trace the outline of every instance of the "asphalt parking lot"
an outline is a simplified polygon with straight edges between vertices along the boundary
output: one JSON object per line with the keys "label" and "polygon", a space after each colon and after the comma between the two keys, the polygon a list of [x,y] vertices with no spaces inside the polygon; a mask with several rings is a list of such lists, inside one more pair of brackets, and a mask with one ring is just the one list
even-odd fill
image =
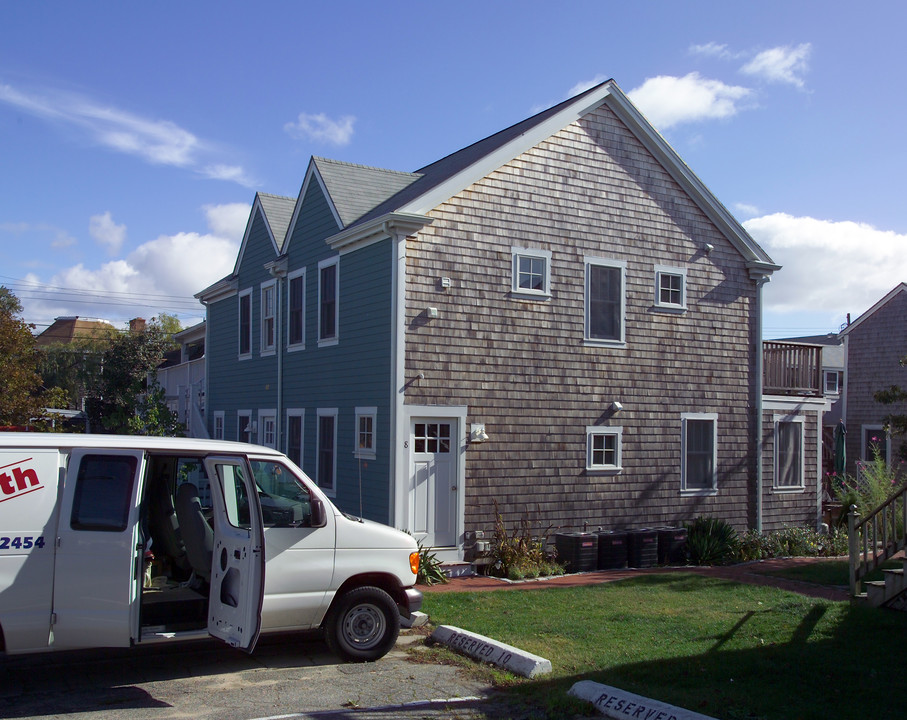
{"label": "asphalt parking lot", "polygon": [[32,718],[70,720],[133,720],[181,718],[244,720],[267,718],[356,718],[362,720],[397,718],[459,718],[466,720],[502,716],[494,700],[487,698],[490,689],[469,678],[467,674],[452,666],[408,660],[406,645],[421,641],[421,636],[403,635],[394,651],[376,663],[347,664],[337,661],[316,633],[292,633],[275,637],[264,636],[251,656],[211,640],[128,650],[99,650],[13,657],[0,656],[0,718]]}

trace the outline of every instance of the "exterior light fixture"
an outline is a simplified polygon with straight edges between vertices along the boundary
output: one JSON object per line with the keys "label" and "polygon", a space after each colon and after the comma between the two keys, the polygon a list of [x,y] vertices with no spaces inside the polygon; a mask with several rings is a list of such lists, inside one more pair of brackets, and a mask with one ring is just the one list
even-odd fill
{"label": "exterior light fixture", "polygon": [[472,443],[481,443],[490,439],[486,432],[484,424],[473,423],[471,424],[470,441]]}

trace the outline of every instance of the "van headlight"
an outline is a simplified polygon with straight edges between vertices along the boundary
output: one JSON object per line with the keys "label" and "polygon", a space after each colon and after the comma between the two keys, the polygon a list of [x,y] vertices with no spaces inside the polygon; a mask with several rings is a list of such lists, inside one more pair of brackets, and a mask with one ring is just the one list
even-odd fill
{"label": "van headlight", "polygon": [[420,553],[417,551],[411,552],[409,558],[411,571],[414,575],[418,575],[419,568],[420,564]]}

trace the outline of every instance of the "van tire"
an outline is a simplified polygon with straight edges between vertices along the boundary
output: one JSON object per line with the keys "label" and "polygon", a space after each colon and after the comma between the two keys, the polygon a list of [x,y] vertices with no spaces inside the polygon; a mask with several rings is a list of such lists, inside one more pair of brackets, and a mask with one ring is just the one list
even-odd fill
{"label": "van tire", "polygon": [[369,586],[361,586],[348,591],[336,599],[328,613],[324,625],[326,642],[331,651],[342,659],[355,662],[374,661],[384,656],[395,644],[399,634],[400,618],[398,608],[389,594],[380,588]]}

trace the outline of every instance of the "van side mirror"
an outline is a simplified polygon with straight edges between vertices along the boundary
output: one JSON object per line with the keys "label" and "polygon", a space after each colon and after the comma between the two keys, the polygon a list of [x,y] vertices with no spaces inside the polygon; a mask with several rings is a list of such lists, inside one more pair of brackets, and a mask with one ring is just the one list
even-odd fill
{"label": "van side mirror", "polygon": [[312,498],[311,507],[311,527],[324,527],[327,523],[325,507],[321,499],[316,498]]}

